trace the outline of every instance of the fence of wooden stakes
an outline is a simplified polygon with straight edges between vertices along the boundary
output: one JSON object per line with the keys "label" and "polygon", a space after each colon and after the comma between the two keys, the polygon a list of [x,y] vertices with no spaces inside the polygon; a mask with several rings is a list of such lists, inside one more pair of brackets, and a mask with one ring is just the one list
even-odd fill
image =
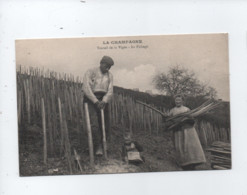
{"label": "fence of wooden stakes", "polygon": [[[50,153],[59,150],[61,155],[65,156],[68,162],[68,168],[72,174],[72,150],[69,137],[70,127],[79,131],[86,131],[84,121],[83,95],[82,86],[82,79],[69,74],[63,74],[47,70],[36,68],[30,68],[19,67],[17,71],[17,95],[18,117],[18,122],[19,126],[35,124],[41,127],[43,136],[44,163],[47,164],[47,149]],[[164,122],[160,114],[140,104],[136,103],[135,99],[127,94],[114,92],[114,97],[110,104],[110,113],[112,126],[117,125],[127,129],[134,134],[139,131],[143,131],[151,135],[160,135],[163,127],[162,123]],[[196,124],[199,137],[203,145],[208,145],[217,140],[229,142],[230,136],[230,129],[217,126],[209,122],[202,120]],[[157,108],[165,113],[166,109]],[[26,129],[19,128],[21,131]]]}

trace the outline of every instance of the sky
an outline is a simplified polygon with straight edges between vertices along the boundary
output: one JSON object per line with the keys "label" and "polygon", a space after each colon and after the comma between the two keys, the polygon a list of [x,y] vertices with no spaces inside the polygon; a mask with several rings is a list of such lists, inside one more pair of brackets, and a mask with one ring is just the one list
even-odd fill
{"label": "sky", "polygon": [[16,40],[16,65],[40,67],[60,72],[70,73],[76,76],[82,77],[87,69],[98,66],[102,56],[107,55],[113,58],[115,64],[111,69],[114,79],[114,85],[130,89],[137,88],[141,91],[151,90],[155,93],[158,93],[151,82],[154,75],[161,72],[168,73],[169,67],[179,65],[190,70],[195,72],[196,76],[201,82],[206,83],[216,89],[218,93],[218,97],[229,102],[229,71],[228,48],[228,34],[196,34],[194,35],[164,35],[146,36],[112,37],[71,38],[55,39],[40,39]]}

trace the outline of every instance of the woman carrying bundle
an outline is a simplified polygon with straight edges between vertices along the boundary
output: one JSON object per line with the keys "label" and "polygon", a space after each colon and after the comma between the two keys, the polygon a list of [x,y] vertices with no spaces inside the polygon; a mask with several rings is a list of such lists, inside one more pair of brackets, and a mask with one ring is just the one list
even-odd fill
{"label": "woman carrying bundle", "polygon": [[[205,156],[199,139],[196,131],[193,124],[184,122],[178,126],[173,129],[173,139],[175,147],[177,158],[179,164],[183,169],[184,170],[194,170],[196,166],[206,162]],[[176,106],[170,110],[170,116],[174,116],[178,114],[184,113],[189,111],[191,110],[187,107],[183,106],[183,98],[181,95],[177,95],[176,97],[175,95],[175,104]]]}

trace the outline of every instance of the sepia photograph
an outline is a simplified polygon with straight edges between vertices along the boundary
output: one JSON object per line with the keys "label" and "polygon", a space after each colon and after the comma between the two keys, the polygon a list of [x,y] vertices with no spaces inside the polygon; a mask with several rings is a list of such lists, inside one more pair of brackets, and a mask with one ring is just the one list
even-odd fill
{"label": "sepia photograph", "polygon": [[19,162],[19,176],[25,176],[72,175],[153,172],[210,170],[226,170],[232,168],[231,149],[230,98],[229,77],[228,34],[224,33],[212,34],[158,35],[140,36],[69,38],[27,39],[15,40],[16,58],[17,101]]}

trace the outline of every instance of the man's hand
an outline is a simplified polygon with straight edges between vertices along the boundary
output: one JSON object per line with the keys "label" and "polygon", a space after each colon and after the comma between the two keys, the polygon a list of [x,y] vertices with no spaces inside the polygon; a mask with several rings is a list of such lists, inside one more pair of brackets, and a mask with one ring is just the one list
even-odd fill
{"label": "man's hand", "polygon": [[98,109],[101,109],[100,104],[101,104],[100,101],[97,101],[95,104]]}
{"label": "man's hand", "polygon": [[101,101],[100,104],[100,109],[104,109],[106,104],[106,102],[105,101]]}
{"label": "man's hand", "polygon": [[106,102],[104,101],[98,101],[94,104],[96,105],[98,109],[104,109],[106,104]]}

